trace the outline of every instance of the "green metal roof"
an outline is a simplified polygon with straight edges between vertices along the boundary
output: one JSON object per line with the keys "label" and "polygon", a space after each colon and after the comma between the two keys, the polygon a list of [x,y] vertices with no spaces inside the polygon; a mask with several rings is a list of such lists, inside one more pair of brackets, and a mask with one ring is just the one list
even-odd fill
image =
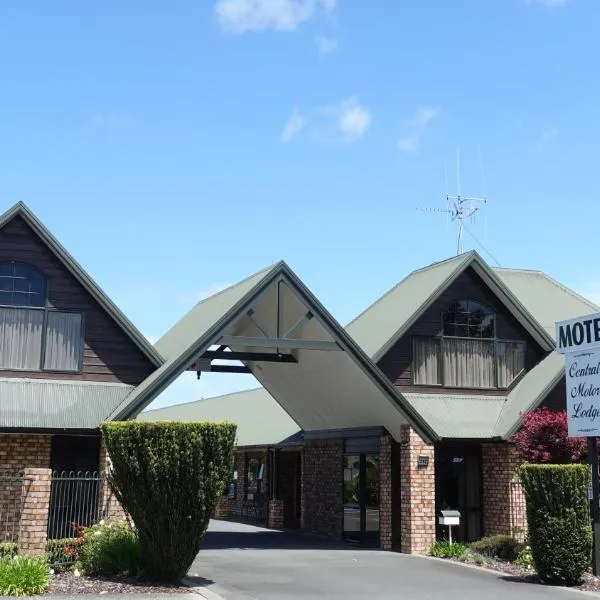
{"label": "green metal roof", "polygon": [[404,335],[409,329],[454,280],[460,274],[468,267],[472,267],[480,276],[521,324],[543,348],[549,350],[553,348],[553,339],[531,314],[520,299],[474,250],[455,257],[414,271],[347,325],[346,330],[375,362],[379,361],[392,345]]}
{"label": "green metal roof", "polygon": [[123,384],[80,381],[10,378],[0,378],[0,423],[2,429],[16,428],[37,429],[96,429],[106,420],[111,413],[133,390],[133,386]]}
{"label": "green metal roof", "polygon": [[495,268],[495,272],[498,276],[512,291],[522,303],[554,340],[555,334],[555,322],[591,313],[600,310],[598,306],[573,291],[542,272],[535,271]]}
{"label": "green metal roof", "polygon": [[253,390],[220,396],[143,412],[136,419],[144,421],[191,421],[204,420],[216,422],[227,421],[237,423],[236,446],[275,445],[298,433],[300,428],[265,390],[259,388]]}
{"label": "green metal roof", "polygon": [[159,366],[164,362],[162,357],[146,338],[120,310],[82,267],[23,202],[19,202],[0,216],[0,229],[17,216],[21,217],[41,239],[67,269],[83,287],[99,304],[151,362],[154,366]]}
{"label": "green metal roof", "polygon": [[156,349],[167,358],[164,364],[141,383],[125,401],[117,407],[111,416],[113,420],[127,419],[135,415],[145,407],[179,375],[188,368],[206,344],[241,307],[252,293],[257,290],[277,272],[279,264],[263,270],[228,288],[203,300],[194,306],[179,322],[157,341]]}
{"label": "green metal roof", "polygon": [[434,429],[440,438],[489,438],[494,436],[494,428],[507,401],[505,397],[499,396],[489,396],[411,393],[403,393],[403,395]]}

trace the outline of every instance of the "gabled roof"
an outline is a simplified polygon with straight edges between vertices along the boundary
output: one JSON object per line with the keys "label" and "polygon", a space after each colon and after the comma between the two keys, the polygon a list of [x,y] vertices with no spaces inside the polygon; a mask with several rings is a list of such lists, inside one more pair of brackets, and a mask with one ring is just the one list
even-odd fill
{"label": "gabled roof", "polygon": [[225,421],[237,423],[236,445],[242,447],[263,445],[274,446],[290,438],[299,432],[299,427],[264,389],[259,388],[246,392],[233,393],[218,397],[209,398],[143,412],[138,416],[138,420],[167,421],[197,421],[197,415],[201,414],[203,420],[218,422]]}
{"label": "gabled roof", "polygon": [[550,350],[554,347],[553,339],[548,333],[532,316],[528,309],[505,283],[474,250],[455,257],[414,271],[347,325],[346,330],[375,362],[379,361],[395,342],[399,340],[431,305],[466,268],[471,267],[497,296],[518,321],[544,349]]}
{"label": "gabled roof", "polygon": [[17,430],[21,429],[34,430],[97,429],[132,390],[133,386],[117,383],[106,383],[82,381],[16,378],[0,378],[0,416],[1,430]]}
{"label": "gabled roof", "polygon": [[22,202],[19,202],[0,216],[0,230],[16,217],[21,217],[26,223],[41,239],[65,267],[83,287],[98,303],[125,333],[148,359],[156,366],[160,366],[164,361],[157,351],[143,335],[110,299],[83,268],[60,243],[26,205]]}
{"label": "gabled roof", "polygon": [[232,314],[238,312],[244,305],[249,303],[263,285],[272,279],[280,265],[278,264],[258,272],[242,281],[223,290],[199,302],[177,323],[157,341],[156,347],[167,358],[163,365],[143,381],[127,399],[113,413],[110,418],[114,420],[125,419],[138,414],[151,401],[169,386],[176,377],[188,368],[201,352],[208,342],[231,318]]}
{"label": "gabled roof", "polygon": [[[349,428],[376,425],[388,426],[391,434],[399,439],[401,423],[409,423],[426,439],[435,440],[435,433],[402,397],[386,377],[285,263],[281,262],[199,303],[156,344],[168,361],[140,385],[111,415],[112,419],[133,418],[181,373],[192,366],[195,360],[224,336],[237,340],[247,350],[261,344],[241,343],[240,339],[254,342],[259,339],[244,331],[249,322],[252,330],[254,321],[247,316],[250,310],[264,310],[265,315],[278,315],[277,297],[281,292],[295,315],[286,326],[292,331],[297,329],[297,324],[305,321],[312,341],[301,338],[283,340],[291,343],[298,361],[293,364],[277,364],[270,361],[249,362],[253,373],[301,427],[306,430]],[[302,346],[303,340],[312,348]]]}

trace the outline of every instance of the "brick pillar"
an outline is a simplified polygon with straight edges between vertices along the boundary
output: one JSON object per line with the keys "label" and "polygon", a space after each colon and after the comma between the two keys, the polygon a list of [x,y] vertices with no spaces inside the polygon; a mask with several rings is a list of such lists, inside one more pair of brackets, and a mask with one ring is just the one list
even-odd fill
{"label": "brick pillar", "polygon": [[216,519],[225,519],[231,517],[231,499],[227,496],[222,495],[219,499],[215,508],[214,517]]}
{"label": "brick pillar", "polygon": [[482,444],[483,500],[484,535],[510,535],[522,539],[527,528],[524,493],[516,478],[516,469],[521,464],[516,449],[513,445],[506,442]]}
{"label": "brick pillar", "polygon": [[43,554],[45,550],[45,544],[47,537],[51,484],[51,470],[42,468],[25,468],[22,494],[23,502],[19,527],[19,552],[23,554]]}
{"label": "brick pillar", "polygon": [[281,499],[270,499],[268,505],[268,518],[267,527],[271,529],[284,529],[284,501]]}
{"label": "brick pillar", "polygon": [[[426,553],[431,545],[435,540],[435,480],[434,447],[424,441],[411,427],[406,425],[401,428],[401,465],[400,469],[401,505],[401,551],[408,553]],[[427,466],[418,466],[418,457],[425,457],[428,461]]]}
{"label": "brick pillar", "polygon": [[385,431],[380,438],[379,465],[379,474],[380,479],[379,486],[380,544],[381,549],[388,550],[392,550],[393,540],[393,505],[392,466],[392,448],[393,440],[389,434]]}
{"label": "brick pillar", "polygon": [[108,482],[107,475],[111,468],[110,457],[102,440],[101,445],[99,465],[100,473],[102,480],[99,492],[100,496],[99,500],[100,504],[98,518],[102,519],[124,521],[129,521],[129,517],[115,496]]}

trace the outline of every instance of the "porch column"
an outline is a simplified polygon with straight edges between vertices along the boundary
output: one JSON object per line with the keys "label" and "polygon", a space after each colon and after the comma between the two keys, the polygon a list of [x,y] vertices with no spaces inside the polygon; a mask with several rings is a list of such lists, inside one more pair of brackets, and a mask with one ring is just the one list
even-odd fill
{"label": "porch column", "polygon": [[22,509],[20,517],[18,542],[20,554],[32,554],[39,555],[45,553],[45,544],[47,537],[52,473],[51,469],[33,468],[25,468],[24,475],[22,497]]}
{"label": "porch column", "polygon": [[401,476],[401,551],[408,553],[426,553],[431,545],[435,540],[435,485],[434,446],[425,442],[410,426],[406,425],[401,428],[401,440],[400,444],[401,462],[400,472]]}

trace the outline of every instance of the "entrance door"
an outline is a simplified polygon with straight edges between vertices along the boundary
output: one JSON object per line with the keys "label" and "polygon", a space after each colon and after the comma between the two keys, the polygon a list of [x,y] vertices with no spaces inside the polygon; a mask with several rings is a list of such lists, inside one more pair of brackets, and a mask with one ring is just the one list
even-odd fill
{"label": "entrance door", "polygon": [[[453,536],[456,541],[469,542],[477,540],[481,537],[481,524],[482,520],[481,499],[482,492],[481,481],[481,464],[480,447],[475,445],[445,445],[441,444],[436,454],[438,458],[436,468],[437,490],[437,512],[446,509],[454,509],[461,512],[460,526],[453,528]],[[447,527],[439,527],[438,537],[447,537]]]}
{"label": "entrance door", "polygon": [[375,546],[379,545],[379,459],[378,455],[362,454],[344,455],[344,468],[343,485],[344,537],[351,541]]}

